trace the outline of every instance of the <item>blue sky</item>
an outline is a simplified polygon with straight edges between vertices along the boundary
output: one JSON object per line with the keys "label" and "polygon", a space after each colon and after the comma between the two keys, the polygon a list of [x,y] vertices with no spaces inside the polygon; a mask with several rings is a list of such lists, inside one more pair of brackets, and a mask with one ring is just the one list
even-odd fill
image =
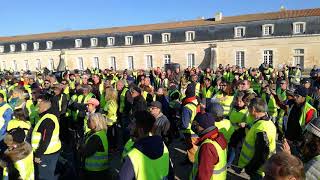
{"label": "blue sky", "polygon": [[44,0],[1,0],[0,7],[0,36],[10,36],[15,35],[62,31],[69,30],[90,29],[108,27],[144,24],[184,20],[196,19],[202,16],[206,18],[212,17],[216,12],[221,11],[224,16],[236,15],[250,13],[278,11],[283,4],[287,9],[299,9],[320,7],[320,0],[226,0],[135,0]]}

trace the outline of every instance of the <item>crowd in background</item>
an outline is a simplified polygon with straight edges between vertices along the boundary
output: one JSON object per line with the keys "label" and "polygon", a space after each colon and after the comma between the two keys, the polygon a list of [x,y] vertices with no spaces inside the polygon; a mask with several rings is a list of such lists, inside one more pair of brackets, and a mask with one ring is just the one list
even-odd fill
{"label": "crowd in background", "polygon": [[[78,179],[155,179],[174,179],[174,166],[179,166],[171,162],[168,148],[175,142],[182,139],[187,153],[185,163],[191,165],[190,179],[227,179],[227,168],[231,168],[237,173],[246,172],[253,179],[275,179],[279,178],[316,179],[320,178],[320,119],[318,118],[320,106],[320,71],[316,66],[304,78],[299,65],[290,67],[285,65],[278,70],[267,64],[254,68],[248,68],[221,64],[215,69],[188,68],[180,71],[180,68],[164,70],[158,67],[150,70],[122,71],[93,69],[68,71],[54,73],[46,70],[39,72],[22,71],[18,72],[2,71],[0,81],[0,139],[2,176],[11,179],[60,179],[74,177]],[[113,171],[109,161],[110,156],[120,152],[122,165],[118,173]]]}

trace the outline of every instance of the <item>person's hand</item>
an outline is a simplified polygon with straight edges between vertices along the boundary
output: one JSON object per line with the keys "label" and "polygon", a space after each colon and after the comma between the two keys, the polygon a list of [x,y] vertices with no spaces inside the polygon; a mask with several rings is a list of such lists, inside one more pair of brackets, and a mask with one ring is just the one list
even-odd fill
{"label": "person's hand", "polygon": [[239,123],[239,127],[244,128],[246,127],[246,123],[242,122],[243,123]]}
{"label": "person's hand", "polygon": [[34,161],[35,163],[40,164],[41,163],[41,159],[36,157],[35,156]]}
{"label": "person's hand", "polygon": [[281,146],[282,151],[287,153],[291,154],[291,150],[289,145],[286,139],[284,139],[283,141],[282,148]]}

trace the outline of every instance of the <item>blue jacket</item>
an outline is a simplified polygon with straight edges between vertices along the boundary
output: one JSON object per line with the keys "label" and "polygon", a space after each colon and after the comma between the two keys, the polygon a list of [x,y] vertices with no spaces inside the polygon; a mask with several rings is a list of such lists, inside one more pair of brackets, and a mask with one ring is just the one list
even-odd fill
{"label": "blue jacket", "polygon": [[[0,139],[1,141],[4,137],[5,136],[8,123],[12,118],[13,114],[13,110],[9,108],[4,112],[3,117],[4,121],[5,121],[3,126],[1,127],[0,132]],[[0,104],[0,108],[1,107],[6,103],[4,102]]]}
{"label": "blue jacket", "polygon": [[[157,159],[163,155],[163,149],[164,144],[162,138],[159,136],[150,136],[142,139],[134,143],[134,147],[136,148],[151,159]],[[135,179],[135,175],[132,163],[129,157],[125,157],[125,158],[119,173],[119,179],[122,180],[133,180]],[[169,164],[169,171],[168,180],[174,180],[174,176],[173,167],[170,159]]]}

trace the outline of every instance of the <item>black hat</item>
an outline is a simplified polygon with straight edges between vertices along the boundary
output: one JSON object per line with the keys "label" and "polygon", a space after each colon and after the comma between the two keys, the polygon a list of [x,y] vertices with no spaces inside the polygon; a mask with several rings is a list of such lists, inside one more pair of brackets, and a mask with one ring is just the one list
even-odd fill
{"label": "black hat", "polygon": [[319,117],[314,119],[307,125],[307,128],[306,126],[307,131],[311,132],[311,133],[320,138],[320,127],[319,129],[320,125],[320,119]]}
{"label": "black hat", "polygon": [[162,104],[158,101],[154,101],[150,103],[150,107],[155,107],[161,109],[162,109]]}
{"label": "black hat", "polygon": [[134,85],[133,87],[132,85],[132,90],[136,91],[141,94],[141,90],[138,86]]}
{"label": "black hat", "polygon": [[212,127],[215,127],[215,117],[212,117],[214,116],[210,113],[203,113],[205,114],[197,115],[195,118],[195,120],[199,125],[200,126],[205,129]]}
{"label": "black hat", "polygon": [[186,97],[189,98],[187,97],[191,97],[195,96],[195,90],[196,86],[195,83],[190,83],[190,85],[189,83],[185,92]]}
{"label": "black hat", "polygon": [[299,95],[303,97],[306,97],[307,95],[307,89],[305,87],[299,86],[294,92],[295,95]]}
{"label": "black hat", "polygon": [[9,133],[12,137],[14,142],[21,143],[25,141],[25,136],[26,138],[25,131],[23,129],[18,127],[18,128],[13,129],[8,132],[8,135]]}

